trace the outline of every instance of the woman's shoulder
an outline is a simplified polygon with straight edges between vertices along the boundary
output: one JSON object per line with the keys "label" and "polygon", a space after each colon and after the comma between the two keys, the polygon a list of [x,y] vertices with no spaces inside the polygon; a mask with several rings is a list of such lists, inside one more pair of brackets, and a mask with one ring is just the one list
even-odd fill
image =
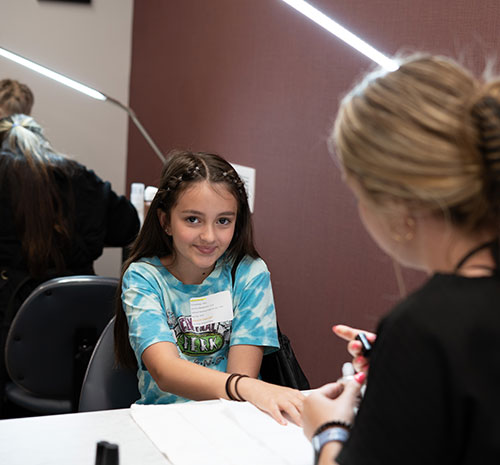
{"label": "woman's shoulder", "polygon": [[414,309],[419,311],[419,313],[428,316],[434,314],[437,308],[440,312],[450,312],[455,315],[457,311],[468,311],[471,303],[476,305],[485,299],[481,298],[487,296],[500,298],[500,288],[498,279],[494,277],[476,278],[465,277],[452,274],[446,274],[436,273],[419,288],[409,295],[399,306],[402,312],[406,311],[410,312]]}
{"label": "woman's shoulder", "polygon": [[58,172],[62,172],[66,175],[71,177],[76,176],[82,172],[85,168],[82,164],[75,160],[61,153],[55,152],[48,152],[45,159],[47,163],[53,171]]}
{"label": "woman's shoulder", "polygon": [[86,185],[99,185],[104,184],[104,181],[91,169],[79,162],[75,160],[71,159],[67,159],[66,164],[71,173],[73,180],[76,182],[82,183]]}
{"label": "woman's shoulder", "polygon": [[422,334],[433,335],[437,339],[441,339],[447,335],[452,339],[459,339],[461,335],[469,333],[472,328],[479,328],[489,324],[495,327],[500,327],[500,314],[497,310],[497,303],[500,299],[500,286],[497,279],[491,278],[469,278],[448,274],[437,274],[433,276],[418,289],[394,307],[392,311],[382,319],[379,329],[401,334],[405,328],[409,328],[413,331],[418,330]]}

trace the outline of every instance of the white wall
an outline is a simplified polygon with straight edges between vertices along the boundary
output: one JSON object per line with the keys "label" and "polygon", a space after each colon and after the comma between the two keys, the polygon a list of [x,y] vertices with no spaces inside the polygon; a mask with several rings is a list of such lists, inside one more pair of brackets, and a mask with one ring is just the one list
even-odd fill
{"label": "white wall", "polygon": [[[99,90],[128,105],[133,5],[133,0],[93,0],[90,5],[34,0],[2,0],[2,24],[0,30],[0,46],[12,51]],[[55,149],[69,155],[93,170],[103,179],[111,182],[114,190],[120,194],[127,193],[125,188],[128,118],[124,111],[109,103],[95,100],[0,57],[0,78],[13,78],[27,84],[35,93],[35,102],[32,114],[42,126]],[[107,248],[96,264],[97,274],[119,276],[121,249]]]}

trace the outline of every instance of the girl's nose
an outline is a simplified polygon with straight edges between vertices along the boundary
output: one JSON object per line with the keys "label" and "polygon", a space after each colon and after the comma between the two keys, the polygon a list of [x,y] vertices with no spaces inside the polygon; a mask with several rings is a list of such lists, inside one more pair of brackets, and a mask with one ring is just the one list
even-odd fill
{"label": "girl's nose", "polygon": [[203,229],[200,234],[200,239],[205,242],[209,243],[214,241],[215,237],[215,233],[213,225],[209,224],[207,224]]}

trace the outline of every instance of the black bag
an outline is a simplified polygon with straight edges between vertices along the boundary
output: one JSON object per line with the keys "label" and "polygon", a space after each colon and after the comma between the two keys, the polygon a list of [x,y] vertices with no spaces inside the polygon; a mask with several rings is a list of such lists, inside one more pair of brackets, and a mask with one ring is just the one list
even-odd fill
{"label": "black bag", "polygon": [[301,368],[299,363],[293,351],[290,340],[286,335],[282,334],[278,324],[278,337],[280,349],[263,357],[260,374],[263,381],[302,390],[306,390],[310,389],[310,385],[306,376]]}
{"label": "black bag", "polygon": [[[270,383],[301,390],[306,390],[310,389],[310,384],[299,363],[293,351],[290,340],[286,335],[282,334],[278,324],[277,328],[278,332],[278,339],[280,347],[277,351],[271,353],[263,356],[260,373],[262,380]],[[231,272],[234,287],[236,269],[241,259],[237,259],[233,265]]]}

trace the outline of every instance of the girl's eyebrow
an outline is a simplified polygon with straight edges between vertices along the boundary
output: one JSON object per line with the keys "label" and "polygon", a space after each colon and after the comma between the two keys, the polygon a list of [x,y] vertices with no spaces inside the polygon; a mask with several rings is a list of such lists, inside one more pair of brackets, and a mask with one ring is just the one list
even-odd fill
{"label": "girl's eyebrow", "polygon": [[[192,214],[200,216],[204,216],[204,213],[196,210],[185,210],[180,213],[185,214]],[[222,212],[217,214],[217,216],[236,216],[236,212],[232,211],[228,211],[226,212]]]}

